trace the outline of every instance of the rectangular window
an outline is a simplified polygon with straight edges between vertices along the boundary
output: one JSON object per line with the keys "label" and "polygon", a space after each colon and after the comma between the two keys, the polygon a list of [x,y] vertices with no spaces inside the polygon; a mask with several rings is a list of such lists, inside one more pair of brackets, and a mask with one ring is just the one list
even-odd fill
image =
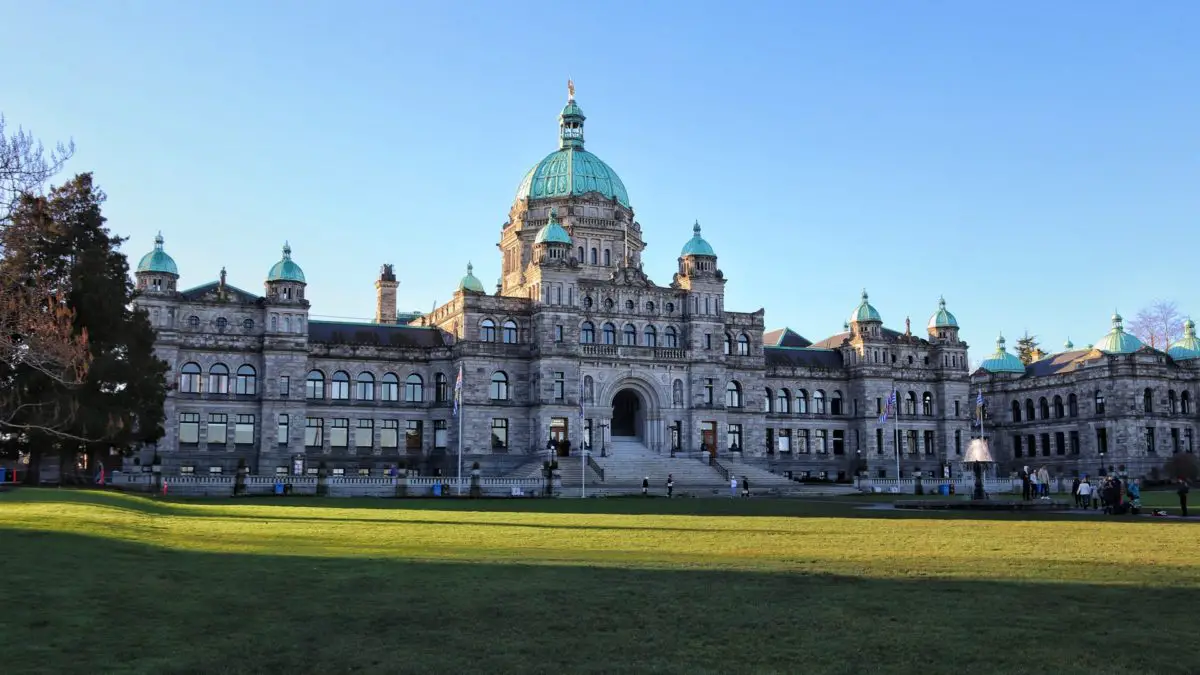
{"label": "rectangular window", "polygon": [[1180,452],[1181,446],[1181,439],[1180,430],[1177,428],[1171,428],[1172,452],[1175,453]]}
{"label": "rectangular window", "polygon": [[808,429],[799,429],[796,434],[796,453],[808,454],[811,452],[810,433]]}
{"label": "rectangular window", "polygon": [[330,435],[330,443],[331,447],[342,448],[348,447],[349,437],[349,419],[345,418],[334,418]]}
{"label": "rectangular window", "polygon": [[955,430],[955,455],[962,455],[962,442],[961,430]]}
{"label": "rectangular window", "polygon": [[1051,452],[1050,443],[1050,437],[1049,433],[1044,433],[1040,435],[1041,445],[1041,452],[1042,456],[1050,456]]}
{"label": "rectangular window", "polygon": [[285,375],[286,376],[280,376],[279,381],[279,393],[281,397],[286,398],[290,395],[290,377]]}
{"label": "rectangular window", "polygon": [[815,438],[816,452],[820,454],[828,454],[827,431],[823,429],[815,430]]}
{"label": "rectangular window", "polygon": [[714,403],[714,379],[706,379],[704,387],[704,403],[710,405]]}
{"label": "rectangular window", "polygon": [[954,414],[956,418],[960,416],[960,401],[955,399],[954,404]]}
{"label": "rectangular window", "polygon": [[434,432],[434,449],[445,449],[447,446],[447,420],[434,420],[433,424]]}
{"label": "rectangular window", "polygon": [[1193,430],[1190,428],[1184,428],[1184,435],[1185,438],[1184,443],[1184,448],[1185,452],[1190,453],[1194,452],[1193,445]]}
{"label": "rectangular window", "polygon": [[180,413],[179,418],[179,442],[185,444],[197,444],[199,439],[199,423],[200,415],[197,413]]}
{"label": "rectangular window", "polygon": [[225,445],[227,442],[227,415],[214,413],[209,415],[207,431],[207,440],[209,445]]}
{"label": "rectangular window", "polygon": [[408,420],[406,423],[406,448],[412,450],[418,450],[422,448],[423,422],[420,420]]}
{"label": "rectangular window", "polygon": [[565,372],[553,372],[553,392],[554,400],[559,401],[563,401],[565,398]]}
{"label": "rectangular window", "polygon": [[357,449],[368,449],[373,448],[374,440],[374,421],[371,419],[358,419],[355,431],[354,444]]}
{"label": "rectangular window", "polygon": [[1069,436],[1070,442],[1070,453],[1073,455],[1078,455],[1081,453],[1079,431],[1071,431]]}
{"label": "rectangular window", "polygon": [[712,337],[711,333],[706,333],[704,336],[704,350],[712,350]]}
{"label": "rectangular window", "polygon": [[374,387],[375,383],[373,378],[368,378],[360,375],[356,383],[355,399],[361,401],[370,401],[374,399]]}
{"label": "rectangular window", "polygon": [[833,454],[838,455],[845,455],[845,432],[842,430],[833,430],[832,435]]}
{"label": "rectangular window", "polygon": [[742,448],[742,426],[739,424],[729,424],[727,428],[727,439],[728,449],[732,451],[740,451]]}
{"label": "rectangular window", "polygon": [[1012,435],[1013,447],[1013,454],[1014,458],[1020,458],[1023,456],[1022,441],[1022,437],[1019,435]]}
{"label": "rectangular window", "polygon": [[1066,442],[1065,433],[1060,431],[1055,433],[1055,451],[1056,455],[1066,455]]}
{"label": "rectangular window", "polygon": [[305,440],[305,447],[320,448],[324,446],[324,421],[322,418],[306,417]]}
{"label": "rectangular window", "polygon": [[508,445],[508,419],[494,418],[491,422],[491,442],[492,448],[498,450],[507,449]]}
{"label": "rectangular window", "polygon": [[[789,453],[792,451],[791,442],[791,429],[780,429],[774,434],[776,435],[775,442],[776,447],[773,450],[777,449],[781,453]],[[768,433],[774,431],[769,429]]]}
{"label": "rectangular window", "polygon": [[208,392],[216,394],[228,394],[229,377],[227,369],[223,372],[214,372],[210,371],[209,380],[209,387]]}
{"label": "rectangular window", "polygon": [[917,430],[907,430],[908,437],[907,441],[910,454],[919,454],[919,438]]}
{"label": "rectangular window", "polygon": [[882,399],[881,397],[876,397],[876,414],[882,415],[883,410]]}
{"label": "rectangular window", "polygon": [[925,430],[924,435],[924,455],[935,455],[935,432],[932,430]]}
{"label": "rectangular window", "polygon": [[396,449],[398,446],[398,436],[399,424],[398,420],[383,420],[380,438],[380,442],[381,448],[388,449]]}
{"label": "rectangular window", "polygon": [[876,429],[876,450],[877,454],[882,454],[884,451],[884,444],[883,429]]}
{"label": "rectangular window", "polygon": [[1099,428],[1096,430],[1097,446],[1097,453],[1100,455],[1105,455],[1108,449],[1107,436],[1107,432],[1106,428]]}
{"label": "rectangular window", "polygon": [[240,414],[236,416],[235,425],[235,444],[240,445],[252,445],[255,441],[255,420],[254,415]]}
{"label": "rectangular window", "polygon": [[554,325],[554,342],[564,342],[564,327],[561,325]]}
{"label": "rectangular window", "polygon": [[1145,442],[1146,452],[1152,454],[1156,452],[1155,437],[1155,431],[1154,427],[1145,427]]}
{"label": "rectangular window", "polygon": [[277,441],[279,445],[284,446],[289,445],[289,416],[285,412],[277,415]]}

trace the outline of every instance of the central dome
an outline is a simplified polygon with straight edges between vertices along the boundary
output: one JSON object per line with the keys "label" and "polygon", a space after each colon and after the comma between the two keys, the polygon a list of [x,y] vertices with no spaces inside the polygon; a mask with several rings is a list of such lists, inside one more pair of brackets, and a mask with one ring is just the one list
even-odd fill
{"label": "central dome", "polygon": [[584,114],[580,107],[574,102],[573,91],[560,116],[560,149],[551,153],[527,172],[516,192],[516,200],[529,199],[560,198],[596,193],[607,199],[614,199],[627,208],[631,206],[625,186],[614,170],[595,155],[584,149],[583,130]]}

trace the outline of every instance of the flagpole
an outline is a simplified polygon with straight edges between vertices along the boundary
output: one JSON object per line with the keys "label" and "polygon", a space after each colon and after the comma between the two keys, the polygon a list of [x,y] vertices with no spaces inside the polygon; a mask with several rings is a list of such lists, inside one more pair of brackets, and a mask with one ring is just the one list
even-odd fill
{"label": "flagpole", "polygon": [[457,480],[457,495],[462,497],[462,480],[463,452],[463,440],[465,397],[463,396],[462,369],[461,364],[456,387],[456,407],[459,420],[458,439]]}
{"label": "flagpole", "polygon": [[587,457],[586,438],[583,427],[584,423],[584,406],[583,397],[584,391],[583,382],[581,378],[580,385],[580,404],[580,421],[581,441],[580,445],[581,467],[581,498],[586,498],[586,487]]}
{"label": "flagpole", "polygon": [[900,477],[902,479],[900,459],[900,436],[898,424],[899,416],[899,403],[898,394],[894,389],[893,396],[895,400],[896,409],[893,418],[894,440],[898,486],[900,486]]}

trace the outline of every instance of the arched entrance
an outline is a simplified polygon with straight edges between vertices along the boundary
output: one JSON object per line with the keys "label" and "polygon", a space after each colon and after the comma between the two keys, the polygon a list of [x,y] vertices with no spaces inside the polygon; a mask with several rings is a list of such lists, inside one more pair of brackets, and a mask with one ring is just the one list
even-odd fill
{"label": "arched entrance", "polygon": [[619,391],[613,398],[613,409],[611,431],[612,436],[638,436],[644,414],[641,398],[634,390],[626,388]]}

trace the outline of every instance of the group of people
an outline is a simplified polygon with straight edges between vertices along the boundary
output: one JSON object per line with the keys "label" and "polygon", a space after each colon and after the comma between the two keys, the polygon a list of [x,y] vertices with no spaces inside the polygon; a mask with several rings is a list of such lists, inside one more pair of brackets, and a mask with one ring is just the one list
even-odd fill
{"label": "group of people", "polygon": [[1140,479],[1134,479],[1123,482],[1118,476],[1101,477],[1094,487],[1086,474],[1083,477],[1074,479],[1072,486],[1072,494],[1077,508],[1092,509],[1102,508],[1105,514],[1122,514],[1126,513],[1139,514],[1141,507],[1141,490]]}
{"label": "group of people", "polygon": [[[740,483],[741,491],[741,496],[747,499],[750,495],[750,488],[748,478],[743,475]],[[730,496],[736,498],[738,495],[739,482],[736,476],[730,474]],[[666,482],[667,498],[673,497],[673,491],[674,485],[673,474],[669,474]],[[649,476],[645,476],[642,482],[642,496],[649,496],[650,481]]]}
{"label": "group of people", "polygon": [[1022,482],[1022,499],[1026,501],[1037,498],[1049,498],[1051,480],[1049,472],[1045,466],[1031,471],[1029,466],[1024,466],[1019,475]]}

